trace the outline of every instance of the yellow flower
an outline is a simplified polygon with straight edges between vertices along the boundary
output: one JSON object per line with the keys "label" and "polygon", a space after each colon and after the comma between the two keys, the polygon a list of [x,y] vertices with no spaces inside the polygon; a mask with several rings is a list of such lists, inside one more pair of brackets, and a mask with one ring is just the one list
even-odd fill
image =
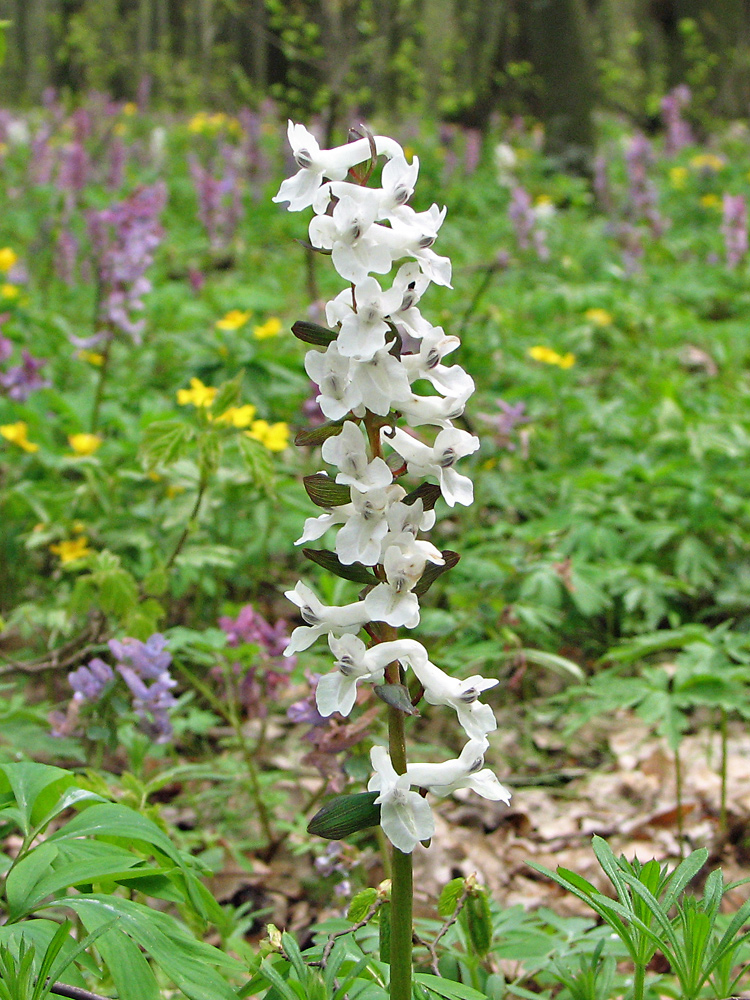
{"label": "yellow flower", "polygon": [[613,318],[609,312],[601,308],[590,308],[585,313],[585,319],[592,323],[593,325],[603,327],[611,325],[613,321]]}
{"label": "yellow flower", "polygon": [[528,355],[535,360],[548,364],[557,366],[563,369],[569,369],[575,362],[575,355],[569,352],[564,355],[560,354],[547,346],[532,346],[528,351]]}
{"label": "yellow flower", "polygon": [[38,451],[39,445],[29,441],[27,437],[27,425],[25,421],[20,421],[14,424],[0,425],[0,435],[10,442],[15,444],[27,452],[32,453]]}
{"label": "yellow flower", "polygon": [[688,175],[688,171],[686,167],[682,166],[674,166],[669,171],[669,177],[672,188],[681,189],[685,187]]}
{"label": "yellow flower", "polygon": [[85,535],[81,535],[77,538],[68,540],[64,540],[59,543],[50,545],[49,548],[52,553],[58,555],[62,564],[66,564],[75,561],[91,554],[93,550],[88,545],[88,540]]}
{"label": "yellow flower", "polygon": [[719,196],[714,193],[707,193],[700,198],[700,203],[703,208],[713,208],[718,207],[721,203]]}
{"label": "yellow flower", "polygon": [[89,433],[78,433],[69,436],[68,439],[70,445],[77,456],[86,456],[93,455],[98,449],[102,443],[102,439],[97,435]]}
{"label": "yellow flower", "polygon": [[179,485],[172,484],[168,485],[165,493],[169,499],[173,498],[181,493],[185,492],[185,487]]}
{"label": "yellow flower", "polygon": [[189,121],[187,127],[190,132],[199,133],[205,130],[207,123],[207,117],[205,112],[197,112]]}
{"label": "yellow flower", "polygon": [[113,134],[119,136],[124,136],[127,132],[127,125],[123,122],[117,122],[113,127]]}
{"label": "yellow flower", "polygon": [[725,166],[725,162],[724,158],[718,155],[710,153],[698,154],[690,160],[690,166],[695,169],[715,171],[719,171]]}
{"label": "yellow flower", "polygon": [[177,401],[179,405],[187,405],[191,404],[197,407],[208,407],[212,405],[217,392],[217,388],[205,386],[199,378],[190,378],[190,389],[180,389],[177,393]]}
{"label": "yellow flower", "polygon": [[239,407],[231,407],[221,415],[215,418],[215,423],[227,423],[236,428],[247,428],[252,424],[256,411],[256,407],[250,403]]}
{"label": "yellow flower", "polygon": [[124,104],[122,109],[122,113],[127,116],[132,116],[136,114],[138,110],[138,107],[136,103],[131,101],[129,101]]}
{"label": "yellow flower", "polygon": [[216,327],[222,330],[233,331],[238,329],[245,325],[250,318],[251,312],[249,311],[244,312],[240,310],[234,309],[228,312],[224,317],[216,322]]}
{"label": "yellow flower", "polygon": [[8,247],[0,248],[0,272],[4,273],[10,270],[14,266],[18,259],[17,253]]}
{"label": "yellow flower", "polygon": [[81,360],[85,361],[95,366],[100,367],[104,364],[104,355],[83,349],[82,349],[77,352],[76,356]]}
{"label": "yellow flower", "polygon": [[283,422],[270,424],[265,420],[260,419],[253,422],[251,429],[245,432],[247,436],[259,441],[272,452],[281,452],[288,446],[289,438],[289,426]]}
{"label": "yellow flower", "polygon": [[0,297],[11,300],[16,299],[20,294],[20,289],[15,285],[9,283],[5,283],[0,286]]}
{"label": "yellow flower", "polygon": [[278,335],[282,328],[281,320],[277,317],[270,317],[264,324],[253,327],[253,332],[255,337],[260,340],[274,337]]}

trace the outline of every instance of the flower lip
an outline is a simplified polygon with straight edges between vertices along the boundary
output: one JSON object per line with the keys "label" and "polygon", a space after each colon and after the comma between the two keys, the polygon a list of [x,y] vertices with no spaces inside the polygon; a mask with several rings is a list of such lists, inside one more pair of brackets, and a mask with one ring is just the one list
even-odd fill
{"label": "flower lip", "polygon": [[309,151],[305,148],[299,148],[293,155],[296,162],[301,168],[306,169],[310,168],[313,163],[313,158]]}
{"label": "flower lip", "polygon": [[475,702],[478,700],[480,692],[475,687],[471,687],[462,692],[459,697],[460,701],[470,704]]}
{"label": "flower lip", "polygon": [[437,464],[442,468],[450,468],[455,464],[457,457],[455,450],[452,448],[446,448],[441,454]]}
{"label": "flower lip", "polygon": [[315,626],[321,624],[321,620],[308,605],[305,605],[300,608],[300,614],[303,619],[308,625]]}

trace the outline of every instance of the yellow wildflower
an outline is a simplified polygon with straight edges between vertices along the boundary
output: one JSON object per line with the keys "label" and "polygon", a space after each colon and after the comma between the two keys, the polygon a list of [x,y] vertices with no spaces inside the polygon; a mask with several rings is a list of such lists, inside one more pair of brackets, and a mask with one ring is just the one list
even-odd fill
{"label": "yellow wildflower", "polygon": [[117,122],[113,127],[113,134],[119,136],[124,136],[127,132],[127,125],[123,122]]}
{"label": "yellow wildflower", "polygon": [[281,422],[270,424],[265,420],[260,419],[253,422],[251,429],[245,432],[247,436],[259,441],[272,452],[279,452],[285,450],[289,442],[289,429],[288,424]]}
{"label": "yellow wildflower", "polygon": [[95,366],[100,367],[104,364],[105,357],[100,353],[90,351],[82,349],[77,352],[76,356],[81,360],[85,361]]}
{"label": "yellow wildflower", "polygon": [[138,107],[136,103],[132,101],[129,101],[124,104],[122,109],[122,113],[127,116],[132,116],[136,114],[138,110]]}
{"label": "yellow wildflower", "polygon": [[669,178],[672,187],[679,190],[685,187],[688,175],[688,171],[686,167],[682,166],[674,166],[669,171]]}
{"label": "yellow wildflower", "polygon": [[253,335],[259,340],[271,338],[276,336],[281,332],[282,326],[281,320],[277,317],[270,317],[264,324],[253,327]]}
{"label": "yellow wildflower", "polygon": [[49,548],[52,553],[58,555],[62,564],[66,564],[75,561],[91,554],[93,550],[88,545],[88,540],[85,535],[81,535],[74,539],[64,540],[59,543],[50,545]]}
{"label": "yellow wildflower", "polygon": [[170,500],[181,493],[185,492],[185,487],[179,485],[172,484],[168,485],[165,493]]}
{"label": "yellow wildflower", "polygon": [[569,369],[575,362],[575,355],[569,352],[564,355],[562,355],[548,347],[539,345],[529,348],[528,355],[535,360],[548,364],[557,366],[563,369]]}
{"label": "yellow wildflower", "polygon": [[207,123],[207,117],[205,112],[197,112],[189,121],[187,127],[190,132],[199,133],[205,130]]}
{"label": "yellow wildflower", "polygon": [[228,312],[224,317],[216,322],[216,327],[222,330],[233,331],[238,329],[245,325],[250,318],[251,312],[234,309]]}
{"label": "yellow wildflower", "polygon": [[215,423],[226,423],[236,428],[247,428],[252,424],[256,411],[256,407],[250,403],[239,407],[231,407],[221,415],[215,418]]}
{"label": "yellow wildflower", "polygon": [[217,388],[205,386],[199,378],[190,378],[190,389],[180,389],[177,393],[177,401],[179,405],[187,405],[191,404],[197,407],[208,407],[212,405],[217,392]]}
{"label": "yellow wildflower", "polygon": [[719,171],[725,166],[725,159],[717,154],[709,153],[705,153],[694,156],[690,161],[690,166],[696,169],[702,170]]}
{"label": "yellow wildflower", "polygon": [[77,456],[89,456],[94,454],[102,444],[102,440],[98,435],[90,433],[76,433],[78,434],[69,435],[68,440],[70,445]]}
{"label": "yellow wildflower", "polygon": [[717,207],[722,203],[718,195],[714,193],[707,193],[700,198],[700,203],[703,208],[713,208]]}
{"label": "yellow wildflower", "polygon": [[73,522],[72,529],[75,533],[80,534],[85,531],[85,526],[83,522],[78,520]]}
{"label": "yellow wildflower", "polygon": [[611,325],[613,321],[612,315],[604,309],[600,308],[590,308],[585,313],[585,319],[596,326],[603,327]]}
{"label": "yellow wildflower", "polygon": [[15,285],[9,283],[5,283],[0,286],[0,297],[5,299],[12,300],[17,298],[20,294],[20,289]]}
{"label": "yellow wildflower", "polygon": [[19,421],[13,424],[0,425],[0,435],[11,443],[15,444],[27,452],[32,453],[38,451],[39,445],[28,440],[27,435],[27,424],[23,421]]}
{"label": "yellow wildflower", "polygon": [[10,270],[14,266],[18,259],[17,254],[9,247],[0,248],[0,272],[4,273]]}

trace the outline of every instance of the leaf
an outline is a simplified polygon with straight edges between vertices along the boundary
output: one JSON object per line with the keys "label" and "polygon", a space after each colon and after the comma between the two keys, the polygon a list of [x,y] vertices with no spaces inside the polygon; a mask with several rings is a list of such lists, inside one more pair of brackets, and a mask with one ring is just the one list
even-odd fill
{"label": "leaf", "polygon": [[332,840],[340,840],[360,830],[380,824],[380,806],[374,804],[379,792],[365,792],[338,796],[324,805],[309,822],[306,832]]}
{"label": "leaf", "polygon": [[517,651],[516,655],[524,657],[527,661],[543,667],[559,674],[571,676],[580,681],[585,681],[585,675],[575,662],[559,655],[540,650],[524,649]]}
{"label": "leaf", "polygon": [[354,923],[360,922],[366,915],[378,898],[378,891],[374,888],[370,887],[360,891],[351,900],[347,914],[347,919]]}
{"label": "leaf", "polygon": [[465,891],[466,882],[463,876],[452,880],[445,885],[440,894],[437,905],[438,913],[441,917],[446,918],[452,916],[455,911],[458,901]]}
{"label": "leaf", "polygon": [[316,427],[300,430],[295,437],[295,445],[300,446],[313,446],[321,444],[327,439],[340,433],[344,422],[345,417],[337,421],[332,421]]}
{"label": "leaf", "polygon": [[236,405],[240,397],[244,375],[244,370],[240,370],[234,378],[223,383],[217,388],[217,392],[211,407],[213,413],[219,416],[223,415],[227,410]]}
{"label": "leaf", "polygon": [[485,994],[469,986],[444,978],[425,973],[414,973],[414,981],[447,1000],[486,1000]]}
{"label": "leaf", "polygon": [[307,548],[303,548],[302,553],[305,557],[329,571],[344,579],[363,584],[376,585],[379,581],[374,574],[360,563],[343,564],[335,554],[328,550],[319,550]]}
{"label": "leaf", "polygon": [[322,508],[341,506],[351,502],[351,492],[349,486],[336,483],[334,479],[323,473],[318,473],[303,477],[303,482],[308,495],[314,504]]}
{"label": "leaf", "polygon": [[412,505],[420,498],[423,503],[423,509],[426,511],[434,509],[437,501],[442,495],[439,485],[427,482],[424,482],[414,490],[406,495],[401,502],[408,505]]}
{"label": "leaf", "polygon": [[187,453],[189,443],[195,437],[195,431],[190,425],[179,419],[171,419],[160,421],[154,421],[144,429],[140,447],[143,462],[149,470],[158,465],[167,466],[172,464]]}
{"label": "leaf", "polygon": [[413,589],[413,592],[418,596],[423,596],[439,576],[451,569],[459,562],[461,556],[457,553],[449,550],[444,550],[442,554],[444,561],[443,565],[428,562],[422,576]]}
{"label": "leaf", "polygon": [[465,922],[468,937],[472,947],[478,956],[485,956],[490,949],[492,941],[492,922],[487,893],[482,889],[478,889],[468,894],[465,907],[462,912],[462,918]]}
{"label": "leaf", "polygon": [[298,320],[293,325],[291,329],[294,336],[302,342],[318,346],[327,346],[337,339],[337,332],[306,320]]}
{"label": "leaf", "polygon": [[[74,776],[64,769],[44,764],[32,762],[0,764],[0,773],[4,774],[7,784],[12,792],[19,809],[19,815],[24,833],[28,834],[31,829],[32,819],[37,803],[45,792],[49,792],[55,801],[65,787],[73,784]],[[49,806],[44,806],[41,811],[43,816],[48,810]],[[58,782],[61,786],[59,790],[52,787]],[[0,781],[0,793],[3,789],[4,782]]]}
{"label": "leaf", "polygon": [[420,713],[412,703],[408,689],[403,684],[385,684],[381,685],[375,685],[373,689],[377,697],[390,706],[407,715],[414,716],[419,716]]}
{"label": "leaf", "polygon": [[265,491],[271,491],[275,478],[275,472],[272,454],[261,442],[242,434],[236,438],[241,456],[248,471],[251,475],[256,486]]}

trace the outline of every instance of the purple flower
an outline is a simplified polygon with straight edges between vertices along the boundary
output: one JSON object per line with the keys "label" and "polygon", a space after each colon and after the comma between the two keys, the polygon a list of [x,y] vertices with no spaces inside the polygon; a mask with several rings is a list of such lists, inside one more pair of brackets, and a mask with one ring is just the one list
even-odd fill
{"label": "purple flower", "polygon": [[168,671],[172,661],[171,653],[165,651],[166,639],[162,634],[156,633],[149,638],[145,643],[130,637],[125,637],[122,641],[110,640],[108,644],[111,651],[118,661],[128,660],[139,675],[144,678],[158,680]]}
{"label": "purple flower", "polygon": [[513,405],[508,403],[501,399],[496,399],[497,404],[501,412],[497,414],[478,413],[479,417],[487,423],[493,426],[497,435],[496,442],[499,447],[512,451],[516,451],[516,443],[511,439],[516,426],[529,422],[529,417],[525,416],[525,403],[521,401]]}
{"label": "purple flower", "polygon": [[165,650],[166,640],[163,635],[155,633],[145,643],[128,636],[122,640],[110,640],[109,647],[118,661],[130,661],[117,663],[116,668],[125,681],[133,697],[133,708],[145,731],[159,743],[168,743],[174,733],[168,712],[177,703],[170,690],[178,683],[170,676],[171,654]]}
{"label": "purple flower", "polygon": [[289,682],[289,674],[297,658],[284,658],[283,653],[289,640],[288,623],[280,618],[273,626],[249,604],[241,609],[236,619],[224,616],[219,619],[219,625],[227,634],[229,647],[236,647],[244,643],[258,646],[258,660],[245,669],[240,663],[233,663],[232,670],[239,679],[239,690],[243,705],[251,717],[266,717],[269,703],[277,701]]}
{"label": "purple flower", "polygon": [[643,133],[637,132],[630,141],[626,151],[626,166],[628,179],[627,210],[630,217],[634,222],[645,221],[655,236],[662,235],[666,227],[665,221],[659,211],[656,188],[648,176],[648,171],[653,161],[653,150],[650,142]]}
{"label": "purple flower", "polygon": [[[51,383],[47,380],[40,377],[39,371],[47,362],[46,360],[33,358],[25,348],[22,352],[22,362],[9,368],[4,372],[0,372],[0,390],[4,391],[8,398],[19,401],[25,401],[31,393],[38,389],[48,387]],[[0,361],[7,359],[8,355],[2,356],[6,349],[3,345],[9,343],[5,338],[0,338],[3,342],[0,346]]]}
{"label": "purple flower", "polygon": [[87,701],[92,702],[98,700],[108,683],[113,680],[114,674],[112,670],[102,659],[97,657],[91,660],[87,666],[82,666],[68,674],[68,680],[74,692],[74,700],[81,702]]}
{"label": "purple flower", "polygon": [[548,259],[549,253],[546,243],[546,235],[533,205],[530,194],[520,185],[515,185],[512,189],[508,213],[512,223],[519,249],[526,250],[533,245],[540,260]]}
{"label": "purple flower", "polygon": [[198,198],[198,216],[207,233],[211,248],[218,251],[227,249],[232,243],[243,214],[242,195],[232,147],[223,145],[218,153],[222,162],[220,173],[213,173],[211,169],[203,166],[194,155],[189,158],[190,171]]}
{"label": "purple flower", "polygon": [[724,238],[727,265],[731,268],[737,267],[743,260],[747,254],[748,248],[748,234],[747,203],[744,195],[735,195],[725,194],[723,198],[723,215],[721,231]]}
{"label": "purple flower", "polygon": [[682,117],[682,112],[689,104],[691,100],[691,91],[687,85],[683,84],[676,87],[661,100],[661,113],[666,129],[665,149],[668,154],[672,154],[693,143],[694,139],[690,126]]}

